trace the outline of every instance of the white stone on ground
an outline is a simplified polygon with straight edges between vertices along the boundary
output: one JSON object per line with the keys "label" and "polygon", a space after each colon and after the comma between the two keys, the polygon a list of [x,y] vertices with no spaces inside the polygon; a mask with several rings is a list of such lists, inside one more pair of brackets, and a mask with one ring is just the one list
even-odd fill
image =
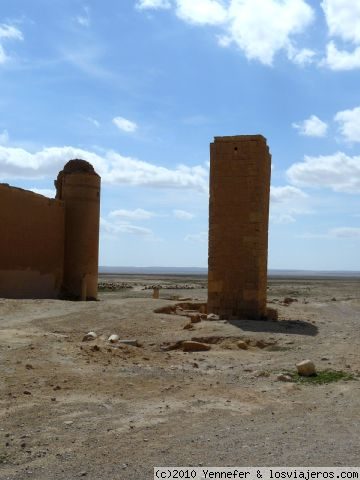
{"label": "white stone on ground", "polygon": [[109,336],[108,341],[112,343],[114,343],[118,342],[119,338],[119,335],[113,334]]}
{"label": "white stone on ground", "polygon": [[307,376],[305,377],[311,376],[316,374],[316,371],[314,363],[310,360],[304,360],[296,365],[297,371],[300,376]]}
{"label": "white stone on ground", "polygon": [[85,342],[83,341],[88,341],[95,340],[97,338],[97,334],[95,332],[91,331],[92,332],[88,332],[83,338],[82,341]]}

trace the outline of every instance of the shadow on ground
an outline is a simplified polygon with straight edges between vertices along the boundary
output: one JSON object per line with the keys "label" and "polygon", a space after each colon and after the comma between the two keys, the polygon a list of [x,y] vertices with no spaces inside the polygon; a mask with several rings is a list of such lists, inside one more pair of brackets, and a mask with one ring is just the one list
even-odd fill
{"label": "shadow on ground", "polygon": [[318,335],[318,327],[312,324],[312,323],[300,320],[286,320],[272,321],[264,320],[266,321],[258,320],[228,320],[229,323],[244,331],[257,332],[281,333],[314,336]]}

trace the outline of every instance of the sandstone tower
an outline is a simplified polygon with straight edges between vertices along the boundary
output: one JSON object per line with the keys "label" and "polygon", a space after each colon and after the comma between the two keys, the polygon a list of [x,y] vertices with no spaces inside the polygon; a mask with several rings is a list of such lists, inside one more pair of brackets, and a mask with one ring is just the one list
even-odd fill
{"label": "sandstone tower", "polygon": [[55,185],[57,191],[56,198],[63,201],[65,205],[65,235],[64,258],[64,274],[62,288],[62,295],[66,298],[86,300],[97,299],[98,264],[99,230],[100,196],[100,178],[90,163],[83,160],[74,159],[69,161],[58,175]]}
{"label": "sandstone tower", "polygon": [[209,227],[208,312],[217,314],[224,318],[239,318],[258,319],[266,317],[267,273],[269,200],[270,189],[271,159],[265,138],[260,135],[247,136],[216,137],[210,148],[210,188]]}

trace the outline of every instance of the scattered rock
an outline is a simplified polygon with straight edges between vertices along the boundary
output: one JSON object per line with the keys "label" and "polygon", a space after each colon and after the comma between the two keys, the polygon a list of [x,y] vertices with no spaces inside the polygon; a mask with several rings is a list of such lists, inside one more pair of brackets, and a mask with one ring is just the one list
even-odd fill
{"label": "scattered rock", "polygon": [[135,339],[119,339],[118,342],[122,344],[133,346],[139,347],[141,346],[139,342]]}
{"label": "scattered rock", "polygon": [[201,322],[201,315],[199,314],[190,314],[190,319],[191,323],[197,323]]}
{"label": "scattered rock", "polygon": [[99,346],[97,345],[95,345],[91,347],[91,351],[95,352],[99,352],[101,350]]}
{"label": "scattered rock", "polygon": [[64,421],[64,424],[67,425],[71,425],[75,422],[71,421]]}
{"label": "scattered rock", "polygon": [[23,393],[25,395],[32,395],[30,391],[26,390],[24,390]]}
{"label": "scattered rock", "polygon": [[[265,370],[257,370],[253,372],[253,373],[255,377],[268,377],[270,376],[270,372]],[[250,369],[244,369],[244,371],[253,371]]]}
{"label": "scattered rock", "polygon": [[337,301],[335,297],[334,297],[330,300],[333,301]]}
{"label": "scattered rock", "polygon": [[26,363],[25,368],[29,370],[34,368],[31,364],[27,364]]}
{"label": "scattered rock", "polygon": [[182,328],[186,330],[194,329],[193,323],[190,322],[186,324],[184,324],[186,325]]}
{"label": "scattered rock", "polygon": [[276,379],[277,381],[286,382],[290,382],[292,381],[292,377],[290,375],[284,374],[281,374],[277,375]]}
{"label": "scattered rock", "polygon": [[316,375],[316,371],[314,363],[310,360],[304,360],[296,365],[297,371],[300,376],[304,376],[308,377],[311,376]]}
{"label": "scattered rock", "polygon": [[181,348],[183,341],[177,341],[177,342],[169,344],[169,343],[164,344],[160,346],[160,349],[163,351],[168,351],[175,350]]}
{"label": "scattered rock", "polygon": [[240,339],[237,343],[238,348],[239,348],[243,350],[247,350],[248,349],[248,345],[245,341],[241,340]]}
{"label": "scattered rock", "polygon": [[278,319],[278,311],[274,308],[268,307],[267,309],[266,318],[269,320],[273,321],[277,321]]}
{"label": "scattered rock", "polygon": [[111,343],[115,343],[119,341],[119,335],[113,334],[109,336],[108,341]]}
{"label": "scattered rock", "polygon": [[92,332],[89,332],[84,336],[82,340],[83,342],[95,340],[97,338],[97,334],[95,332],[91,331]]}
{"label": "scattered rock", "polygon": [[182,344],[183,351],[186,352],[206,351],[211,349],[211,346],[207,344],[195,341],[190,340],[188,341],[183,341]]}
{"label": "scattered rock", "polygon": [[123,282],[119,283],[120,282],[112,282],[104,281],[98,283],[98,289],[101,291],[108,291],[108,290],[112,291],[116,291],[124,289],[132,289],[133,287],[131,284]]}
{"label": "scattered rock", "polygon": [[211,313],[207,315],[207,320],[210,321],[216,321],[220,319],[219,315],[213,314]]}
{"label": "scattered rock", "polygon": [[264,347],[268,346],[268,343],[263,340],[257,340],[255,345],[257,345],[255,346],[261,349],[266,348]]}
{"label": "scattered rock", "polygon": [[294,302],[298,302],[298,300],[294,298],[290,297],[285,297],[283,301],[284,306],[285,305],[289,305]]}

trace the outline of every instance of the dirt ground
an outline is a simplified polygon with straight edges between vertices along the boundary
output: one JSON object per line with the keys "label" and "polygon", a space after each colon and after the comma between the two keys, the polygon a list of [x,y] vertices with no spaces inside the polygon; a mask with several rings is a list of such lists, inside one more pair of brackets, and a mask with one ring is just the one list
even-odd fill
{"label": "dirt ground", "polygon": [[[68,480],[82,478],[101,480],[153,479],[153,466],[360,466],[360,279],[270,279],[268,295],[269,305],[279,311],[279,321],[202,321],[184,329],[190,321],[179,308],[171,314],[153,312],[167,306],[206,301],[206,279],[199,277],[107,277],[100,279],[105,282],[124,282],[130,288],[101,292],[98,302],[71,302],[52,300],[0,300],[0,479]],[[318,371],[329,369],[350,373],[354,379],[320,385],[278,381],[277,375],[295,371],[295,363],[305,359],[313,359]],[[169,349],[176,341],[198,339],[212,346],[209,351],[186,353],[180,348]],[[107,337],[117,333],[121,339],[136,340],[140,346],[108,343]],[[150,285],[161,284],[160,299],[153,299]],[[90,330],[98,334],[94,341],[83,342],[82,338]],[[247,350],[237,347],[240,340],[247,342]],[[296,300],[284,305],[285,296]]]}

